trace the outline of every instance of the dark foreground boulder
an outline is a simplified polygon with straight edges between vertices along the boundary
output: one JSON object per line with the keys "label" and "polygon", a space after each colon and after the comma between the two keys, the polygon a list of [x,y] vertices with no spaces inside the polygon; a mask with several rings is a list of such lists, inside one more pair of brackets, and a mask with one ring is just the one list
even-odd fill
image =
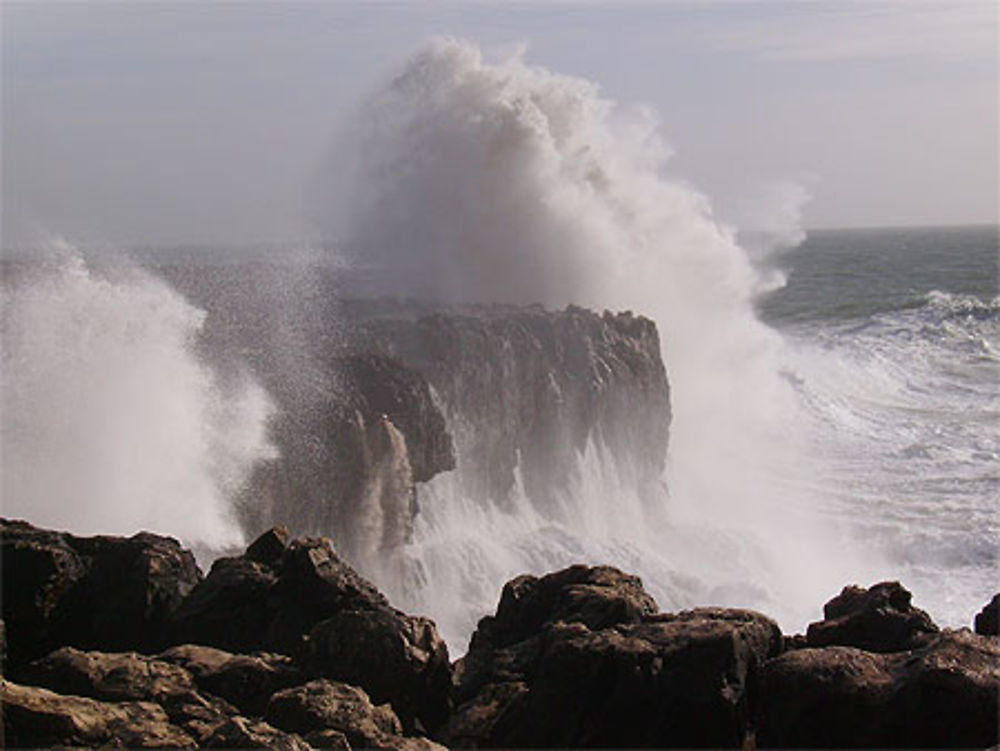
{"label": "dark foreground boulder", "polygon": [[[262,649],[293,657],[314,674],[359,685],[379,702],[391,702],[408,730],[433,730],[446,721],[450,708],[451,672],[447,649],[433,622],[396,611],[372,584],[360,576],[335,553],[330,540],[309,538],[289,542],[284,531],[270,530],[249,546],[246,555],[217,560],[206,578],[196,587],[173,615],[168,637],[175,644],[191,643],[247,653]],[[292,678],[272,659],[266,666],[248,659],[215,669],[213,688],[220,691],[218,682],[236,683],[218,672],[243,675],[250,684],[263,680],[269,692],[281,681]],[[249,711],[260,711],[264,693],[237,697],[231,689],[221,694]],[[210,690],[202,671],[199,684]]]}
{"label": "dark foreground boulder", "polygon": [[1000,593],[997,593],[992,599],[976,616],[974,621],[975,633],[986,636],[996,636],[1000,635]]}
{"label": "dark foreground boulder", "polygon": [[313,744],[326,748],[337,748],[341,738],[346,739],[352,748],[367,749],[391,749],[403,751],[429,751],[442,748],[425,739],[404,737],[401,722],[388,704],[375,706],[364,691],[353,686],[327,680],[316,680],[301,686],[276,693],[271,699],[266,712],[267,721],[278,728],[301,734]]}
{"label": "dark foreground boulder", "polygon": [[995,641],[963,631],[945,631],[925,647],[910,652],[874,653],[851,647],[808,648],[789,652],[769,662],[764,668],[764,688],[758,746],[762,748],[985,748],[998,743],[998,689],[1000,685],[1000,646]]}
{"label": "dark foreground boulder", "polygon": [[[757,682],[764,661],[781,650],[781,632],[772,620],[753,612],[710,608],[669,615],[651,615],[655,606],[637,579],[608,568],[576,567],[533,582],[518,579],[507,586],[497,616],[482,621],[458,674],[457,696],[462,699],[443,737],[446,743],[460,747],[741,747],[746,741],[759,697]],[[526,622],[515,624],[512,613],[523,612]]]}
{"label": "dark foreground boulder", "polygon": [[924,646],[934,639],[939,630],[925,611],[911,606],[912,594],[897,582],[883,582],[866,589],[855,586],[846,587],[824,606],[824,620],[809,625],[806,636],[808,647],[851,646],[873,652],[883,653],[908,650]]}
{"label": "dark foreground boulder", "polygon": [[163,627],[171,613],[202,577],[193,556],[174,539],[143,532],[129,538],[107,537],[82,537],[40,529],[24,522],[0,519],[0,542],[3,564],[3,619],[6,625],[7,661],[12,667],[42,656],[60,646],[71,645],[82,649],[154,651],[163,646]]}

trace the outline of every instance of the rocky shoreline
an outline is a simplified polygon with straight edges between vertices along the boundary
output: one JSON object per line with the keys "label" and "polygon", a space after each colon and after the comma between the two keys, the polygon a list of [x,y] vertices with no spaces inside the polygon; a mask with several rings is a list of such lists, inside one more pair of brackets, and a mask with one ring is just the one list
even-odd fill
{"label": "rocky shoreline", "polygon": [[3,729],[6,748],[62,746],[152,748],[396,749],[589,747],[850,748],[983,748],[998,744],[999,594],[976,616],[975,631],[940,629],[896,581],[844,589],[804,635],[784,635],[768,616],[747,610],[707,608],[663,614],[637,578],[610,567],[574,566],[542,577],[520,576],[505,585],[495,614],[481,619],[465,656],[453,663],[433,621],[396,610],[381,593],[340,558],[328,538],[294,538],[280,526],[263,533],[242,555],[219,559],[204,576],[191,553],[170,538],[143,532],[132,537],[81,537],[0,519],[3,571]]}

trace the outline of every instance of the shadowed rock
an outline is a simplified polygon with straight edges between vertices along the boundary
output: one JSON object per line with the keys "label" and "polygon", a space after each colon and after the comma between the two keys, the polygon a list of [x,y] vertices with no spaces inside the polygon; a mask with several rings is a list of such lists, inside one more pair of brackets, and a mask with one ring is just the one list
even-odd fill
{"label": "shadowed rock", "polygon": [[758,676],[764,661],[781,649],[781,633],[772,620],[753,612],[710,608],[669,615],[651,615],[656,605],[642,589],[638,579],[609,568],[574,567],[539,580],[521,577],[508,584],[495,617],[483,619],[456,674],[458,706],[443,736],[444,742],[469,747],[644,747],[699,746],[740,747],[747,736],[759,697]]}
{"label": "shadowed rock", "polygon": [[758,742],[760,748],[984,748],[998,743],[997,711],[1000,685],[1000,645],[992,640],[963,631],[945,631],[926,646],[910,652],[874,653],[851,647],[808,648],[789,652],[768,663],[764,670],[764,696]]}
{"label": "shadowed rock", "polygon": [[1000,592],[992,598],[992,599],[976,616],[974,621],[975,631],[978,634],[988,636],[996,636],[1000,635]]}
{"label": "shadowed rock", "polygon": [[0,543],[3,561],[3,615],[6,625],[7,659],[14,666],[44,655],[59,646],[70,645],[85,649],[154,651],[162,646],[164,623],[201,577],[193,556],[174,539],[143,532],[129,538],[111,537],[82,537],[39,529],[20,521],[0,520]]}
{"label": "shadowed rock", "polygon": [[824,620],[809,625],[806,636],[807,646],[814,647],[835,645],[852,646],[874,652],[891,652],[911,649],[928,644],[939,631],[927,613],[911,605],[911,594],[897,582],[883,582],[866,589],[855,586],[845,587],[840,594],[824,606]]}
{"label": "shadowed rock", "polygon": [[363,687],[375,702],[390,702],[410,730],[414,729],[418,717],[423,728],[434,729],[446,722],[450,709],[451,673],[447,648],[432,622],[424,618],[409,616],[387,607],[374,611],[345,610],[318,624],[310,633],[307,663],[314,673]]}
{"label": "shadowed rock", "polygon": [[209,647],[186,645],[170,649],[158,656],[160,660],[181,666],[193,676],[199,690],[221,697],[247,715],[263,715],[271,695],[277,691],[304,683],[306,678],[302,670],[287,656],[267,653],[256,653],[252,655],[235,655]]}
{"label": "shadowed rock", "polygon": [[290,731],[299,733],[316,742],[336,741],[337,736],[330,737],[330,731],[343,735],[353,748],[378,749],[397,749],[401,751],[429,751],[442,748],[424,739],[403,737],[401,724],[390,706],[386,704],[375,706],[363,690],[342,683],[326,680],[316,680],[305,685],[280,692],[273,696],[267,710],[266,718],[272,724]]}

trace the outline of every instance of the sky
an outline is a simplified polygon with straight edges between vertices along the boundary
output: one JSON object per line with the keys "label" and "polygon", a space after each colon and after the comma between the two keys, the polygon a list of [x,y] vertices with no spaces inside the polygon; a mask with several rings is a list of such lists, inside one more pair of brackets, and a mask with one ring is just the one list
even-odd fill
{"label": "sky", "polygon": [[293,241],[310,236],[308,188],[335,146],[337,128],[430,37],[447,34],[479,43],[488,55],[503,55],[522,45],[528,63],[597,82],[604,96],[624,106],[647,106],[657,113],[673,155],[665,171],[708,195],[720,219],[745,229],[801,221],[807,228],[994,223],[998,222],[998,51],[1000,5],[993,0],[761,1],[746,0],[467,2],[288,2],[56,3],[2,2],[2,240],[5,247],[52,232],[78,242],[144,245]]}

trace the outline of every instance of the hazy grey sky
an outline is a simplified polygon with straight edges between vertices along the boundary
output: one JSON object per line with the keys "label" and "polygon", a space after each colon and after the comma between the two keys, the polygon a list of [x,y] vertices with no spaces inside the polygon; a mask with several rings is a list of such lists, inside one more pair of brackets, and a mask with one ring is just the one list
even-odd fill
{"label": "hazy grey sky", "polygon": [[770,2],[695,0],[688,2],[556,2],[96,3],[2,3],[3,242],[27,241],[39,229],[75,240],[120,243],[234,242],[301,238],[311,232],[304,218],[310,181],[323,162],[337,126],[358,101],[432,35],[449,34],[479,42],[487,52],[527,44],[526,61],[597,81],[604,95],[625,105],[647,104],[659,113],[666,139],[675,151],[668,170],[709,194],[722,217],[740,223],[779,222],[795,214],[801,194],[810,194],[803,216],[809,227],[997,222],[998,216],[998,6],[995,0],[890,0],[886,2]]}

